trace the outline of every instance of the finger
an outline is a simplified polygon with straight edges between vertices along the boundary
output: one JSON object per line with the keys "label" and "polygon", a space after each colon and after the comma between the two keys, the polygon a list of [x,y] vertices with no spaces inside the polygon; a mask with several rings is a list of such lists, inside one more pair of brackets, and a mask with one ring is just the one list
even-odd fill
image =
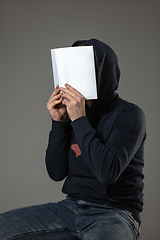
{"label": "finger", "polygon": [[64,100],[63,98],[62,104],[63,104],[67,107],[68,107],[69,101],[68,100]]}
{"label": "finger", "polygon": [[62,92],[59,92],[61,93],[56,93],[58,94],[54,95],[51,97],[50,98],[48,101],[49,102],[51,102],[55,100],[60,98],[62,96]]}
{"label": "finger", "polygon": [[59,99],[53,102],[47,103],[47,108],[48,110],[52,110],[56,105],[60,104],[63,100],[62,98]]}
{"label": "finger", "polygon": [[[70,85],[69,84],[65,84],[66,88],[65,89],[67,89],[71,91],[70,94],[72,94],[76,99],[76,96],[78,96],[85,99],[85,98],[78,90],[74,88]],[[62,89],[64,90],[64,88]],[[61,89],[61,88],[60,87],[60,89]]]}
{"label": "finger", "polygon": [[54,95],[59,91],[60,91],[59,86],[60,85],[57,85],[51,96]]}
{"label": "finger", "polygon": [[68,89],[74,92],[78,95],[83,96],[79,91],[70,85],[66,83],[65,85],[67,89]]}
{"label": "finger", "polygon": [[[59,89],[59,87],[56,88],[52,94],[51,97],[49,98],[49,100],[53,98],[53,96],[57,95],[61,90]],[[57,85],[58,86],[58,85]]]}
{"label": "finger", "polygon": [[[70,95],[78,101],[80,97],[81,98],[84,98],[83,95],[78,94],[74,91],[70,89],[66,88],[62,88],[61,86],[60,90],[64,93],[67,94],[68,97],[68,93]],[[66,98],[67,98],[67,97],[66,96]],[[69,100],[69,99],[68,98],[68,100]]]}
{"label": "finger", "polygon": [[62,93],[62,97],[63,99],[67,99],[69,101],[74,101],[75,99],[73,95],[71,94],[69,93],[71,92],[66,92],[68,91]]}
{"label": "finger", "polygon": [[60,94],[54,95],[48,100],[48,103],[50,103],[60,98],[61,98],[61,97],[63,93],[58,93]]}

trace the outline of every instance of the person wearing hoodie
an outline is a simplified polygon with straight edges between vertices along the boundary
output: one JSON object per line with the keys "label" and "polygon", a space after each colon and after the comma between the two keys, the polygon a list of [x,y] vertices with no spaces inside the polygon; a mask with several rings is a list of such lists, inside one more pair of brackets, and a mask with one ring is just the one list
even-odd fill
{"label": "person wearing hoodie", "polygon": [[0,240],[13,239],[55,239],[108,240],[115,240],[120,239],[129,240],[138,239],[141,225],[140,214],[143,209],[143,190],[144,145],[146,134],[145,116],[141,108],[134,104],[120,98],[116,91],[118,87],[120,77],[120,73],[117,56],[113,50],[106,44],[96,39],[77,41],[71,46],[92,45],[94,50],[96,77],[98,93],[98,99],[94,100],[85,100],[84,96],[71,86],[66,83],[65,88],[56,87],[47,104],[48,109],[52,119],[52,126],[49,137],[45,160],[48,173],[51,179],[55,181],[64,181],[62,192],[68,195],[65,199],[56,203],[51,203],[18,209],[4,213],[0,215]]}

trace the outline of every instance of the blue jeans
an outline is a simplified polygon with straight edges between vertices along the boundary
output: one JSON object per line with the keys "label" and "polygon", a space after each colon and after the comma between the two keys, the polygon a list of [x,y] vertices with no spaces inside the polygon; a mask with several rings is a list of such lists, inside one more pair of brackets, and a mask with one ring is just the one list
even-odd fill
{"label": "blue jeans", "polygon": [[14,239],[23,240],[89,240],[136,240],[139,236],[139,224],[135,221],[130,212],[110,207],[106,205],[102,205],[91,203],[81,200],[77,201],[73,201],[67,197],[66,199],[56,203],[51,203],[28,207],[17,209],[0,214],[0,240],[10,240]]}

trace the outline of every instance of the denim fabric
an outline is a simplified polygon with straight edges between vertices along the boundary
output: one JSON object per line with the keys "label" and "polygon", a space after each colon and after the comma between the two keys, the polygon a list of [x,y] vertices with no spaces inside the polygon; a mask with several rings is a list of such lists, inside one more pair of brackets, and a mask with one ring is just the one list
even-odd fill
{"label": "denim fabric", "polygon": [[0,240],[10,240],[14,239],[25,240],[77,240],[125,240],[136,240],[139,236],[139,223],[135,221],[130,212],[121,210],[104,205],[101,205],[87,202],[82,200],[76,201],[66,198],[66,199],[57,203],[50,203],[34,206],[17,209],[0,214]]}

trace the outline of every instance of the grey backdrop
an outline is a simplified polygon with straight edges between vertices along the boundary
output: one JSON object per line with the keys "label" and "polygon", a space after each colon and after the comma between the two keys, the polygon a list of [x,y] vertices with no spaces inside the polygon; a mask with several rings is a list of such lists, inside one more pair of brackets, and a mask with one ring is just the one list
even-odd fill
{"label": "grey backdrop", "polygon": [[46,104],[53,90],[53,83],[50,53],[50,48],[70,46],[76,39],[83,39],[96,38],[109,44],[117,53],[122,74],[118,92],[121,97],[137,104],[144,110],[147,120],[147,139],[145,147],[145,170],[144,211],[141,216],[142,220],[141,240],[159,239],[159,230],[160,214],[159,207],[160,197],[159,184],[160,178],[159,169],[160,165],[159,156],[159,137],[160,133],[159,120],[159,75],[160,33],[159,29],[160,17],[159,11],[160,7],[159,0],[124,1],[102,0],[95,1],[57,0],[0,0],[0,58],[1,62],[0,77],[0,98],[1,112],[0,119],[1,123],[0,136],[0,212],[6,211],[15,208],[59,200],[65,197],[61,192],[62,183],[56,183],[49,179],[45,168],[44,159],[51,123],[50,117],[46,108]]}

